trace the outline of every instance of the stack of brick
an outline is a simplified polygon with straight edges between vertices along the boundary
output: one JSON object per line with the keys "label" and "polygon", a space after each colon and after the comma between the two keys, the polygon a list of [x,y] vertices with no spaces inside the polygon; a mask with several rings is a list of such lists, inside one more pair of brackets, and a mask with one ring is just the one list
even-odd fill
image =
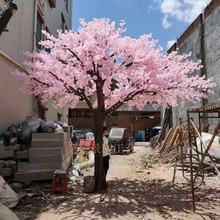
{"label": "stack of brick", "polygon": [[60,169],[65,170],[71,165],[72,161],[72,146],[70,137],[70,133],[34,133],[32,136],[31,148],[29,148],[29,162],[19,162],[17,165],[17,171],[15,174],[15,179],[19,181],[35,180],[52,179],[55,170]]}

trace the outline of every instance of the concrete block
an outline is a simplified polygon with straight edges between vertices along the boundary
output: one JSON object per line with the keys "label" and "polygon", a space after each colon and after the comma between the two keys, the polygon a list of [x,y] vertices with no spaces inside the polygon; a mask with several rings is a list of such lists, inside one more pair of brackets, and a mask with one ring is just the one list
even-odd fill
{"label": "concrete block", "polygon": [[16,165],[11,167],[12,171],[13,174],[17,172],[17,166]]}
{"label": "concrete block", "polygon": [[28,159],[29,157],[29,153],[26,149],[26,151],[21,151],[15,152],[15,154],[16,160],[23,159]]}
{"label": "concrete block", "polygon": [[43,156],[33,157],[29,157],[29,162],[32,163],[62,163],[62,157],[60,156],[49,156],[41,155]]}
{"label": "concrete block", "polygon": [[3,168],[4,166],[4,161],[2,160],[0,160],[0,168]]}
{"label": "concrete block", "polygon": [[29,151],[29,156],[31,157],[46,156],[61,156],[63,152],[62,149],[63,148],[30,148]]}
{"label": "concrete block", "polygon": [[4,150],[7,151],[5,150],[10,150],[19,151],[20,149],[20,144],[15,144],[17,145],[5,145]]}
{"label": "concrete block", "polygon": [[22,162],[18,163],[18,169],[17,167],[18,172],[25,171],[35,170],[44,169],[49,169],[54,170],[54,171],[58,169],[62,169],[62,164],[60,163],[33,163]]}
{"label": "concrete block", "polygon": [[52,179],[54,174],[54,170],[48,170],[50,169],[46,170],[42,169],[41,171],[40,169],[38,170],[31,171],[25,172],[16,172],[14,176],[15,178],[15,180],[20,181],[24,181],[24,182],[28,180],[47,180]]}
{"label": "concrete block", "polygon": [[38,139],[36,140],[32,140],[31,144],[31,148],[48,148],[55,147],[53,148],[58,147],[63,147],[64,143],[64,141],[60,139],[46,139],[48,140],[42,139]]}
{"label": "concrete block", "polygon": [[12,169],[10,168],[0,168],[0,175],[5,176],[11,176],[12,174]]}
{"label": "concrete block", "polygon": [[4,167],[9,167],[16,166],[16,161],[8,160],[6,161],[4,161]]}
{"label": "concrete block", "polygon": [[17,165],[17,170],[18,172],[25,171],[29,171],[30,170],[30,166],[28,162],[18,162]]}
{"label": "concrete block", "polygon": [[32,136],[32,140],[51,139],[64,139],[65,133],[33,133]]}
{"label": "concrete block", "polygon": [[5,159],[14,158],[15,156],[14,151],[12,150],[6,150],[8,151],[4,151],[0,152],[0,159]]}
{"label": "concrete block", "polygon": [[2,144],[0,144],[0,152],[3,152],[4,150],[4,145]]}

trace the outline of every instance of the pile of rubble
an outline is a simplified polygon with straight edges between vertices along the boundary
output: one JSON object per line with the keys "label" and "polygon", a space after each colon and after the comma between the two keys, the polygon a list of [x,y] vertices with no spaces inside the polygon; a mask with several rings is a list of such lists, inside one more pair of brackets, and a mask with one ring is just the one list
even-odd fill
{"label": "pile of rubble", "polygon": [[182,145],[182,153],[185,154],[187,153],[187,148],[188,150],[187,144],[186,144],[188,136],[187,135],[187,128],[182,126],[181,131],[179,126],[176,127],[172,128],[171,128],[165,136],[164,140],[160,143],[157,142],[157,137],[154,137],[154,138],[150,140],[151,147],[156,150],[157,150],[158,154],[158,156],[162,162],[167,163],[171,163],[175,162],[177,153],[177,145],[183,144]]}
{"label": "pile of rubble", "polygon": [[67,169],[72,162],[71,128],[65,123],[59,122],[44,121],[38,118],[28,116],[24,122],[15,123],[8,127],[6,131],[0,131],[0,175],[7,177],[13,177],[17,180],[21,181],[45,179],[51,179],[53,176],[53,172],[57,169]]}
{"label": "pile of rubble", "polygon": [[[189,166],[189,151],[188,134],[188,130],[186,126],[178,127],[171,128],[168,132],[164,139],[161,143],[157,143],[157,139],[155,138],[151,140],[151,147],[159,153],[157,155],[161,162],[168,163],[173,163],[177,160],[182,162],[187,169]],[[211,172],[216,172],[212,164],[211,165],[212,160],[215,162],[217,167],[220,168],[220,137],[216,136],[209,151],[209,155],[206,156],[203,165],[205,170]],[[193,148],[192,155],[193,169],[197,169],[200,161],[202,157],[202,153],[207,149],[202,145],[199,136],[196,139],[196,147]],[[202,132],[201,137],[206,147],[211,139],[212,135],[208,133]],[[210,159],[210,155],[211,157],[213,159]]]}

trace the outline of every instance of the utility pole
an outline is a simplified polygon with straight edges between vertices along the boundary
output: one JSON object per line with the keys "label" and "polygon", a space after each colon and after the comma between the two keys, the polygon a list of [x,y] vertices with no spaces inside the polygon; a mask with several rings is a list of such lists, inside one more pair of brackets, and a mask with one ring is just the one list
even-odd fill
{"label": "utility pole", "polygon": [[13,0],[9,0],[6,6],[4,11],[0,14],[0,37],[2,33],[2,32],[7,31],[6,29],[7,25],[11,18],[16,12],[18,9],[16,4],[12,2],[14,1]]}

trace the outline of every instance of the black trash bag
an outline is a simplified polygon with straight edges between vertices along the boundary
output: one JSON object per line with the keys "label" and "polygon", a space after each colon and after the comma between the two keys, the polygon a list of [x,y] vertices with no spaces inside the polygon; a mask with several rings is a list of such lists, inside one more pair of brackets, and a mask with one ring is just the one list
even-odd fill
{"label": "black trash bag", "polygon": [[64,132],[68,132],[68,126],[65,122],[57,121],[56,123],[60,125],[63,129]]}
{"label": "black trash bag", "polygon": [[61,125],[57,123],[55,123],[56,127],[57,128],[53,131],[56,133],[63,133],[64,131]]}
{"label": "black trash bag", "polygon": [[3,137],[3,131],[0,130],[0,140],[3,139],[4,135]]}
{"label": "black trash bag", "polygon": [[31,144],[32,143],[26,143],[28,144],[23,143],[25,144],[20,144],[20,149],[21,151],[28,150],[30,148]]}
{"label": "black trash bag", "polygon": [[42,120],[41,123],[41,132],[46,133],[54,133],[54,132],[57,127],[55,123],[51,121],[46,121],[46,122]]}
{"label": "black trash bag", "polygon": [[12,137],[12,139],[11,137],[9,141],[11,142],[8,144],[12,145],[16,145],[18,142],[18,138],[16,137]]}
{"label": "black trash bag", "polygon": [[32,137],[32,129],[27,123],[23,122],[23,125],[21,133],[20,142],[21,144],[25,144],[30,145]]}
{"label": "black trash bag", "polygon": [[35,133],[38,131],[41,124],[41,121],[43,121],[39,118],[34,117],[30,116],[27,116],[25,120],[25,123],[26,121],[31,128],[32,128],[32,132]]}
{"label": "black trash bag", "polygon": [[12,133],[13,137],[17,137],[18,133],[21,131],[22,127],[22,123],[20,122],[16,123],[14,123],[8,127],[7,131],[10,131]]}
{"label": "black trash bag", "polygon": [[10,145],[10,138],[14,137],[13,136],[11,131],[4,131],[3,133],[4,141],[5,145]]}

